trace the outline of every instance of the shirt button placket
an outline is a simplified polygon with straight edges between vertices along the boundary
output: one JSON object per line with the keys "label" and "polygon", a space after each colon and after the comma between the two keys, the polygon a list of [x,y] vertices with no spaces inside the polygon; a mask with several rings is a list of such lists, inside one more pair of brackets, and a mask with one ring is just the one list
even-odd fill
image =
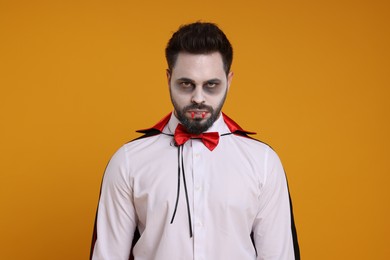
{"label": "shirt button placket", "polygon": [[204,174],[203,170],[202,161],[203,160],[201,151],[205,148],[201,146],[204,144],[198,140],[193,143],[193,180],[194,202],[194,260],[200,260],[204,259],[204,230],[203,215],[204,207],[203,203],[204,195],[202,192],[203,174]]}

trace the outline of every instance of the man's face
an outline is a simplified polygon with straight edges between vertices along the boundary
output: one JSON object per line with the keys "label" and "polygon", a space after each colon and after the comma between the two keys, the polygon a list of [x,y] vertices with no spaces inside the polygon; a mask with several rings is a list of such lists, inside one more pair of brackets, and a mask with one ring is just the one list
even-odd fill
{"label": "man's face", "polygon": [[218,119],[230,85],[233,73],[231,71],[227,76],[225,72],[221,55],[217,52],[206,54],[191,54],[182,52],[179,53],[174,67],[171,71],[167,71],[167,75],[172,103],[173,103],[175,115],[186,128],[188,132],[195,134],[199,134],[205,131]]}

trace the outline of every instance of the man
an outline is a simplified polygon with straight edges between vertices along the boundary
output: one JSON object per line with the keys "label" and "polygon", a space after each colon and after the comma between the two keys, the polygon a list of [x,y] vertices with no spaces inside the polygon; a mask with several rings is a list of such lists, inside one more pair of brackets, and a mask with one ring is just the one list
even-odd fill
{"label": "man", "polygon": [[142,130],[143,136],[126,144],[117,151],[108,164],[103,180],[91,253],[92,259],[172,260],[180,259],[227,260],[284,260],[299,259],[299,252],[286,178],[277,154],[268,145],[248,137],[249,133],[221,112],[234,74],[230,71],[233,54],[232,48],[224,33],[214,24],[197,22],[182,27],[172,36],[165,50],[168,64],[167,78],[174,111],[150,129]]}

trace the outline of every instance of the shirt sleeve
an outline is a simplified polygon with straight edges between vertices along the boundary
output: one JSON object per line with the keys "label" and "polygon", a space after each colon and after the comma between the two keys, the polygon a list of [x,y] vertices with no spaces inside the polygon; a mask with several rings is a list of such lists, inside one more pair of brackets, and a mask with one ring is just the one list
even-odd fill
{"label": "shirt sleeve", "polygon": [[103,179],[97,214],[96,225],[96,241],[94,245],[92,256],[92,260],[109,259],[113,259],[120,260],[124,259],[128,260],[129,258],[134,232],[137,224],[137,219],[133,202],[132,189],[126,155],[125,147],[121,147],[114,155],[107,166]]}
{"label": "shirt sleeve", "polygon": [[265,176],[259,198],[259,210],[254,222],[253,231],[253,236],[254,242],[257,252],[257,260],[294,260],[294,250],[292,234],[292,217],[290,209],[289,191],[288,190],[286,178],[283,167],[276,153],[269,147],[266,155],[264,167]]}

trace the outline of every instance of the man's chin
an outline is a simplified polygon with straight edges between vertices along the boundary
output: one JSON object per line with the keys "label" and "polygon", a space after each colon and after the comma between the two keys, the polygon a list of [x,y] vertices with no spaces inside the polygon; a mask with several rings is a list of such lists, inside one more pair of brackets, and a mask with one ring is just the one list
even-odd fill
{"label": "man's chin", "polygon": [[203,124],[205,124],[207,122],[207,118],[188,118],[188,121],[191,122],[202,125]]}
{"label": "man's chin", "polygon": [[190,120],[192,121],[187,121],[184,125],[190,133],[195,134],[200,134],[208,130],[212,124],[209,120],[205,119],[196,120],[192,119]]}
{"label": "man's chin", "polygon": [[198,115],[196,114],[188,113],[188,109],[186,112],[179,113],[175,113],[177,117],[179,120],[187,130],[189,133],[194,134],[200,134],[206,131],[211,127],[215,120],[214,118],[214,114],[211,112],[206,112],[206,114],[202,115],[203,114]]}

